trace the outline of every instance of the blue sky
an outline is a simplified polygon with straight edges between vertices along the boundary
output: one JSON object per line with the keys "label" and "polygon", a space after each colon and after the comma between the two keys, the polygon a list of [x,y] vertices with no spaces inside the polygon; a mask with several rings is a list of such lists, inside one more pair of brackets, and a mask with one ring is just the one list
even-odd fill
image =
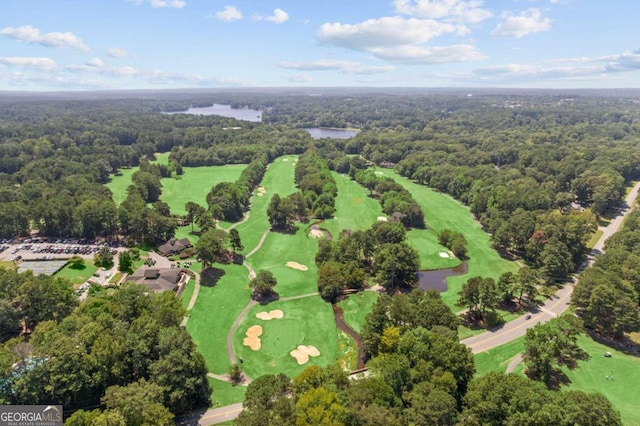
{"label": "blue sky", "polygon": [[640,87],[640,2],[628,0],[367,0],[0,0],[0,90],[78,90],[231,87],[320,86],[589,88]]}

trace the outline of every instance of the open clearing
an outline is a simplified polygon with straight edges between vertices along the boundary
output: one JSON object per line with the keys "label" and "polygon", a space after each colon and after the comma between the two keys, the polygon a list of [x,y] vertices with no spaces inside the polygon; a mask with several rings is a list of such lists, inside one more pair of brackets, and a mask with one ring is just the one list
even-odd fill
{"label": "open clearing", "polygon": [[517,355],[524,352],[524,335],[503,345],[497,347],[486,352],[482,352],[474,355],[474,359],[476,367],[476,373],[475,377],[481,377],[491,372],[505,372],[510,361]]}
{"label": "open clearing", "polygon": [[[249,312],[240,326],[234,338],[234,349],[237,357],[243,359],[243,370],[253,379],[265,374],[284,373],[293,378],[309,365],[325,366],[337,361],[341,355],[338,349],[338,332],[331,307],[318,296],[311,296],[304,298],[286,301],[278,301],[270,303],[266,306],[269,310],[283,310],[284,316],[281,320],[263,321],[256,318],[256,314],[265,310],[265,306],[256,305]],[[259,351],[253,351],[242,344],[244,337],[243,331],[256,324],[261,325],[264,331],[261,336],[262,346]],[[300,345],[308,345],[315,346],[320,352],[319,356],[310,358],[307,364],[301,366],[289,353]]]}
{"label": "open clearing", "polygon": [[215,408],[227,405],[243,402],[247,387],[239,385],[235,386],[231,385],[230,383],[211,378],[208,378],[209,383],[213,391],[212,398],[212,408]]}
{"label": "open clearing", "polygon": [[[468,208],[449,196],[413,182],[388,169],[384,169],[382,174],[392,178],[410,192],[423,209],[428,229],[424,230],[413,230],[408,233],[408,240],[419,252],[423,269],[438,269],[442,267],[438,262],[451,262],[451,259],[440,258],[439,253],[446,250],[437,243],[437,235],[440,230],[447,229],[462,233],[467,240],[468,254],[468,274],[447,278],[448,290],[442,294],[443,299],[455,312],[458,308],[454,306],[462,285],[471,277],[476,276],[491,277],[497,280],[503,272],[515,272],[518,268],[518,264],[503,259],[492,247],[489,235],[481,229],[480,224],[474,220]],[[429,253],[429,260],[426,259],[422,252]]]}
{"label": "open clearing", "polygon": [[371,311],[373,304],[377,301],[379,294],[374,291],[367,291],[350,295],[338,303],[338,305],[343,311],[343,319],[346,324],[358,333],[360,333],[365,323],[365,316]]}
{"label": "open clearing", "polygon": [[[629,355],[598,343],[586,336],[582,335],[578,338],[578,345],[589,354],[591,358],[585,361],[579,361],[576,370],[564,370],[571,382],[568,389],[589,392],[599,392],[608,398],[616,409],[620,411],[623,423],[627,425],[640,425],[640,411],[638,407],[638,397],[640,393],[640,357]],[[604,356],[604,352],[609,352],[613,355],[609,358]],[[607,380],[606,376],[612,377],[613,372],[614,381]]]}
{"label": "open clearing", "polygon": [[64,267],[54,274],[55,277],[60,278],[65,278],[69,280],[72,284],[81,284],[85,282],[92,277],[93,273],[95,273],[98,269],[93,263],[91,259],[86,259],[85,262],[84,267],[80,269],[76,269],[72,268],[70,263],[67,263]]}

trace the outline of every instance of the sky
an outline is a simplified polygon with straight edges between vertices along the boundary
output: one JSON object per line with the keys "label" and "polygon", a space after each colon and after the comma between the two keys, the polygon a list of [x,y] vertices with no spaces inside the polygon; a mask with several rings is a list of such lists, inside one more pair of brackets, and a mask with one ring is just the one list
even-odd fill
{"label": "sky", "polygon": [[217,0],[0,0],[0,90],[43,91],[254,87],[496,87],[543,88],[640,88],[640,0]]}

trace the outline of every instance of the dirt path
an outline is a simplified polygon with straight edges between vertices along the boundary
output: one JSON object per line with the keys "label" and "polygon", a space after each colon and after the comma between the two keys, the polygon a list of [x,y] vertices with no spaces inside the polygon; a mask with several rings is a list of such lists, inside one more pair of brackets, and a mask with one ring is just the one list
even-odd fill
{"label": "dirt path", "polygon": [[523,357],[522,354],[517,354],[514,359],[511,360],[506,369],[506,373],[510,373],[514,372],[517,366],[523,361]]}
{"label": "dirt path", "polygon": [[193,284],[195,285],[193,293],[188,305],[186,309],[187,312],[182,321],[180,325],[182,327],[186,327],[189,317],[189,313],[193,308],[197,300],[200,288],[200,275],[194,271],[190,271],[194,274],[195,283]]}

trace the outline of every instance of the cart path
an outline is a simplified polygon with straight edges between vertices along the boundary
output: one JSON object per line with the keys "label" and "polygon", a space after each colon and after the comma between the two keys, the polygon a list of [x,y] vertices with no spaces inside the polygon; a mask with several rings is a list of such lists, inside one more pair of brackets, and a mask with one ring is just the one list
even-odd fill
{"label": "cart path", "polygon": [[[186,327],[189,317],[189,311],[191,311],[195,304],[197,300],[200,289],[200,274],[194,271],[189,271],[194,274],[195,283],[194,284],[194,290],[192,296],[186,309],[186,313],[181,322],[180,327]],[[185,285],[189,284],[187,282]]]}
{"label": "cart path", "polygon": [[227,339],[227,350],[228,354],[231,364],[237,364],[237,360],[233,348],[233,338],[237,329],[244,318],[252,307],[259,303],[251,299],[250,301],[241,312],[234,322],[228,334]]}
{"label": "cart path", "polygon": [[270,232],[270,229],[267,229],[263,234],[257,245],[245,256],[245,259],[248,258],[257,252],[262,246],[265,240]]}
{"label": "cart path", "polygon": [[523,360],[523,355],[520,353],[514,357],[508,365],[506,369],[506,373],[510,373],[514,372],[516,368]]}

